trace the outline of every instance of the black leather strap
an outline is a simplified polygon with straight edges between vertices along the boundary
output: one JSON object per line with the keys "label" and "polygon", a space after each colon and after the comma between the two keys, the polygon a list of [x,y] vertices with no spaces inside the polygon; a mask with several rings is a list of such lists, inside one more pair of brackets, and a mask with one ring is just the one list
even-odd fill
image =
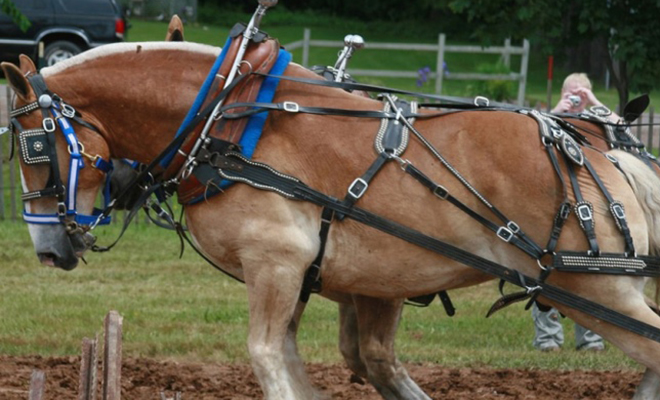
{"label": "black leather strap", "polygon": [[321,227],[319,233],[320,244],[316,258],[308,268],[303,281],[300,296],[300,301],[305,303],[309,300],[311,293],[319,293],[322,289],[321,266],[325,251],[329,231],[335,213],[333,209],[324,206],[322,213],[321,220]]}
{"label": "black leather strap", "polygon": [[592,254],[597,256],[600,252],[595,232],[593,207],[590,203],[586,201],[582,195],[577,176],[572,163],[567,157],[564,157],[565,163],[567,167],[573,190],[576,200],[575,211],[581,226],[584,231],[590,247],[590,251]]}
{"label": "black leather strap", "polygon": [[544,254],[539,246],[530,246],[527,241],[522,240],[506,226],[501,226],[494,223],[476,212],[455,197],[449,193],[447,189],[442,186],[435,183],[418,169],[410,163],[407,163],[404,168],[405,172],[410,175],[427,188],[435,195],[441,199],[446,200],[487,228],[494,232],[499,238],[517,247],[534,259],[538,259]]}
{"label": "black leather strap", "polygon": [[614,200],[592,165],[585,157],[584,164],[590,173],[608,202],[610,211],[617,224],[617,226],[623,235],[624,237],[626,248],[626,253],[633,257],[636,254],[631,234],[625,216],[625,212],[622,204]]}

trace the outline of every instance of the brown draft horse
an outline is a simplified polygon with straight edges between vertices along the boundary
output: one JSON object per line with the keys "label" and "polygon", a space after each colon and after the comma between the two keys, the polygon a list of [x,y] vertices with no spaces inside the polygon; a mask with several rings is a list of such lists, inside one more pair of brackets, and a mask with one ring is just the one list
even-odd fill
{"label": "brown draft horse", "polygon": [[[221,194],[186,208],[186,221],[203,253],[247,284],[250,307],[250,329],[248,344],[254,370],[268,399],[308,399],[317,396],[306,377],[294,340],[305,304],[298,301],[302,278],[319,247],[319,206],[285,199],[238,183]],[[151,162],[173,137],[173,128],[182,120],[218,50],[190,44],[164,44],[134,43],[114,45],[91,51],[42,72],[49,88],[69,103],[100,130],[100,134],[82,127],[76,132],[87,153]],[[323,295],[337,299],[353,298],[358,323],[360,354],[368,378],[385,398],[420,399],[428,398],[409,377],[394,355],[393,344],[402,298],[480,283],[492,277],[347,219],[332,225],[323,266]],[[545,242],[562,190],[539,140],[537,123],[529,117],[507,112],[476,111],[452,114],[414,124],[490,202],[515,219],[537,243]],[[253,158],[295,176],[323,192],[342,198],[349,183],[373,162],[373,139],[379,122],[375,120],[287,113],[271,113]],[[390,163],[383,170],[360,201],[360,206],[535,277],[539,271],[537,263],[437,197]],[[643,302],[643,278],[557,273],[551,275],[548,282],[659,328],[660,320]],[[581,324],[597,332],[648,368],[636,398],[659,398],[660,345],[565,306],[547,301]],[[624,204],[637,250],[643,255],[649,247],[648,227],[641,207],[622,175],[600,153],[585,151],[613,196]],[[379,110],[380,102],[354,96],[337,89],[319,88],[281,81],[274,101],[292,101],[308,106]],[[487,215],[488,211],[464,186],[446,172],[419,142],[412,140],[404,156],[479,213]],[[65,230],[52,225],[30,225],[30,234],[43,262],[72,269],[77,262],[58,255],[72,252],[71,239]],[[603,251],[623,252],[623,244],[602,196],[585,170],[577,174],[585,195],[594,204],[598,240]],[[90,168],[81,171],[78,189],[78,209],[89,213],[103,176]],[[35,95],[20,69],[5,63],[1,66],[17,96],[16,108],[35,100]],[[576,219],[568,219],[559,246],[566,250],[584,250],[588,246]],[[45,187],[48,168],[21,165],[26,192]],[[56,206],[54,200],[42,199],[28,203],[32,212],[52,213]],[[36,112],[19,118],[24,129],[41,126],[43,116]],[[311,77],[311,73],[292,63],[285,75]],[[67,165],[65,141],[58,136],[59,166]],[[116,79],[119,65],[123,79]]]}

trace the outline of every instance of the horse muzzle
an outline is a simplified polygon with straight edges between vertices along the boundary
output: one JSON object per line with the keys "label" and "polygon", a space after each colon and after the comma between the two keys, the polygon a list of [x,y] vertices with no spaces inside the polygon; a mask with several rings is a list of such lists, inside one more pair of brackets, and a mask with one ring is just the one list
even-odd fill
{"label": "horse muzzle", "polygon": [[84,255],[85,251],[91,248],[96,239],[93,235],[88,232],[78,230],[74,232],[67,232],[66,228],[62,225],[45,225],[43,226],[31,227],[30,231],[38,258],[41,263],[48,266],[60,268],[66,270],[72,270],[77,266],[80,258]]}

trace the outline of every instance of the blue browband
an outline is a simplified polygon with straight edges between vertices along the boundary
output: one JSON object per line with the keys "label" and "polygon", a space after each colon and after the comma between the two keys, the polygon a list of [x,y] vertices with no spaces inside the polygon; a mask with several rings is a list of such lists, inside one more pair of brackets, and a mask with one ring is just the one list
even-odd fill
{"label": "blue browband", "polygon": [[[79,171],[85,166],[84,158],[88,158],[92,166],[107,174],[103,191],[104,207],[108,205],[110,200],[109,179],[113,167],[111,161],[104,160],[99,156],[91,156],[85,153],[84,148],[79,141],[69,119],[88,125],[75,117],[75,109],[65,104],[56,96],[38,89],[34,84],[35,80],[43,85],[36,85],[45,87],[42,76],[34,75],[30,80],[38,96],[39,100],[11,112],[12,125],[17,128],[21,154],[26,165],[47,163],[51,165],[51,180],[56,176],[54,186],[41,190],[23,193],[22,198],[24,202],[44,197],[56,197],[58,202],[58,209],[56,213],[47,214],[23,212],[23,219],[29,224],[55,224],[68,223],[72,221],[81,226],[107,225],[111,220],[110,216],[99,219],[102,210],[95,208],[91,215],[79,214],[76,205]],[[59,178],[59,173],[53,169],[57,168],[54,135],[58,125],[65,139],[70,155],[68,175],[68,187],[64,186]],[[30,113],[40,108],[44,117],[41,128],[27,130],[23,130],[16,117]]]}

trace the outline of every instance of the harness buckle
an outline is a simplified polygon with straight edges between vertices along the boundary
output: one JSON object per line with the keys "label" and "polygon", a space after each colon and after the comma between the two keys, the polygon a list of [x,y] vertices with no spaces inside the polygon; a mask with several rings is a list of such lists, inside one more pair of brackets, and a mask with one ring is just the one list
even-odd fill
{"label": "harness buckle", "polygon": [[516,233],[520,232],[520,228],[518,224],[512,221],[510,221],[507,224],[507,228],[514,234],[518,234]]}
{"label": "harness buckle", "polygon": [[476,96],[474,99],[474,105],[478,107],[488,107],[489,105],[489,99],[483,96]]}
{"label": "harness buckle", "polygon": [[300,108],[298,104],[294,102],[288,101],[286,101],[282,103],[284,111],[295,113],[299,112]]}
{"label": "harness buckle", "polygon": [[64,117],[69,118],[73,118],[75,115],[75,109],[71,106],[67,104],[63,103],[61,103],[62,109],[61,108],[61,113]]}
{"label": "harness buckle", "polygon": [[590,207],[586,204],[582,204],[577,207],[576,210],[578,217],[583,221],[591,221],[593,218],[592,212]]}
{"label": "harness buckle", "polygon": [[615,204],[613,205],[612,206],[612,210],[614,214],[616,217],[617,218],[621,220],[625,219],[625,212],[623,208],[620,204]]}
{"label": "harness buckle", "polygon": [[438,185],[435,189],[434,187],[433,194],[435,195],[441,199],[445,200],[448,198],[449,194],[448,190],[444,187],[442,185]]}
{"label": "harness buckle", "polygon": [[42,125],[45,131],[48,133],[54,132],[56,128],[56,126],[55,122],[52,118],[48,117],[43,120]]}
{"label": "harness buckle", "polygon": [[57,212],[58,216],[62,218],[63,217],[66,215],[66,206],[64,202],[58,202],[57,205]]}
{"label": "harness buckle", "polygon": [[501,239],[506,242],[510,242],[514,235],[513,232],[506,227],[502,226],[497,230],[496,235]]}
{"label": "harness buckle", "polygon": [[351,184],[348,189],[348,193],[352,198],[356,200],[362,197],[366,191],[369,185],[363,178],[359,177],[354,180]]}

